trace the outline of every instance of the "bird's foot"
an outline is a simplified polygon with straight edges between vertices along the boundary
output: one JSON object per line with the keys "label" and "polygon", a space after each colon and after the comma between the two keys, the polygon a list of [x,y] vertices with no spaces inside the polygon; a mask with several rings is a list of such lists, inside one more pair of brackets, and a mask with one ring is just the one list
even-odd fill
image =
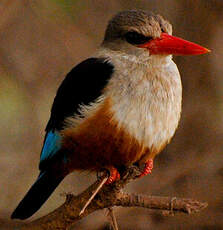
{"label": "bird's foot", "polygon": [[142,177],[151,173],[153,168],[153,161],[154,160],[150,159],[145,163],[144,168],[142,172],[139,176],[140,177]]}
{"label": "bird's foot", "polygon": [[118,171],[115,167],[112,166],[105,169],[109,170],[109,174],[110,174],[108,179],[107,180],[105,184],[108,185],[114,182],[115,181],[120,179],[120,175]]}

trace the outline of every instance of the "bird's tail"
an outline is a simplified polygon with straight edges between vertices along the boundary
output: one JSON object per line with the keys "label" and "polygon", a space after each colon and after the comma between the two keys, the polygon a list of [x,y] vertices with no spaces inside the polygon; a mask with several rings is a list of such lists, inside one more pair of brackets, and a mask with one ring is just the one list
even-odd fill
{"label": "bird's tail", "polygon": [[13,219],[25,219],[33,215],[43,204],[49,197],[51,194],[63,179],[66,175],[60,175],[62,176],[58,177],[50,172],[46,171],[40,173],[36,181],[32,186],[23,199],[19,204],[12,214],[11,217]]}

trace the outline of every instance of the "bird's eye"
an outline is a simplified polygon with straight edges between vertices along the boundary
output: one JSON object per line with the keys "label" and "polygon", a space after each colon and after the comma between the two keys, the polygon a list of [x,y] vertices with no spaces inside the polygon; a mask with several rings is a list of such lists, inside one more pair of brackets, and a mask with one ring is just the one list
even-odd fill
{"label": "bird's eye", "polygon": [[125,38],[127,42],[133,45],[138,45],[143,44],[147,42],[152,39],[153,39],[153,38],[149,36],[149,37],[143,35],[137,32],[133,31],[129,32],[128,31],[125,35]]}

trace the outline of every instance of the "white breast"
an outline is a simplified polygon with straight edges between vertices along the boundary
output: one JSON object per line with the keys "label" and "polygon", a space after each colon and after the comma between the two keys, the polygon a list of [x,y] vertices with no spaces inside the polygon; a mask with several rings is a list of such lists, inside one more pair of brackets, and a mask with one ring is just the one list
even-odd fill
{"label": "white breast", "polygon": [[169,141],[174,134],[180,118],[181,108],[182,89],[180,77],[177,67],[170,57],[162,57],[159,62],[159,57],[150,61],[146,64],[139,63],[131,61],[125,58],[119,58],[115,57],[112,61],[115,66],[115,72],[107,87],[106,96],[109,96],[112,100],[112,110],[114,113],[114,118],[122,128],[123,127],[141,143],[146,147],[159,147]]}

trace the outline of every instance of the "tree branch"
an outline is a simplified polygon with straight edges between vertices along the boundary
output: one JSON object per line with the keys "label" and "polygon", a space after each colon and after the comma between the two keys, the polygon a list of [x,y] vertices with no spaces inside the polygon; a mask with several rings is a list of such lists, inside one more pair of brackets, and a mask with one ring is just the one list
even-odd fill
{"label": "tree branch", "polygon": [[122,179],[116,182],[111,185],[105,185],[98,193],[86,209],[83,214],[79,215],[80,212],[85,204],[99,185],[101,180],[108,175],[104,175],[82,193],[76,196],[71,194],[67,194],[65,203],[55,210],[47,215],[24,225],[19,230],[52,230],[56,229],[60,230],[64,230],[79,220],[83,218],[91,213],[101,209],[107,208],[115,206],[130,207],[139,207],[158,210],[166,211],[162,214],[164,214],[185,213],[189,214],[193,213],[198,212],[207,207],[208,204],[204,202],[200,202],[195,200],[182,198],[175,198],[154,196],[150,196],[135,194],[128,194],[123,192],[122,190],[126,184],[133,180],[137,178],[141,171],[136,167],[132,166],[125,171],[122,176]]}

